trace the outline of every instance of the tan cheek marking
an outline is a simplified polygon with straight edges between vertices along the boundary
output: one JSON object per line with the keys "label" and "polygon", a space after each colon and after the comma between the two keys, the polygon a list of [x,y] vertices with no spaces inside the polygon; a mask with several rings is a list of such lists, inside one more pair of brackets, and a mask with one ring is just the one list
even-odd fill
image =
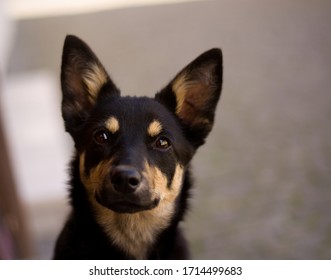
{"label": "tan cheek marking", "polygon": [[101,88],[107,81],[107,76],[103,68],[97,64],[93,63],[94,64],[89,65],[88,69],[90,69],[83,74],[83,80],[88,89],[90,101],[92,101],[92,105],[94,103]]}
{"label": "tan cheek marking", "polygon": [[169,189],[168,186],[168,182],[167,178],[160,169],[154,166],[150,166],[146,160],[145,165],[145,174],[144,174],[147,179],[151,189],[159,198],[164,199],[168,201],[174,201],[178,195],[180,191],[183,179],[184,170],[182,166],[177,163],[175,171],[171,184]]}
{"label": "tan cheek marking", "polygon": [[119,129],[119,123],[118,119],[113,116],[111,117],[107,120],[105,124],[107,129],[113,134],[117,132]]}
{"label": "tan cheek marking", "polygon": [[168,181],[165,175],[156,167],[152,167],[147,163],[145,163],[145,168],[147,172],[147,178],[151,187],[153,191],[155,197],[160,199],[159,205],[153,209],[149,211],[153,213],[153,216],[161,221],[160,227],[163,228],[167,226],[173,214],[174,210],[174,202],[180,192],[182,184],[184,171],[182,167],[178,164],[176,167],[174,175],[169,189],[168,186]]}
{"label": "tan cheek marking", "polygon": [[150,136],[153,137],[154,137],[161,133],[162,129],[162,126],[160,122],[156,120],[153,120],[148,127],[147,131]]}
{"label": "tan cheek marking", "polygon": [[160,194],[166,187],[168,183],[167,180],[166,176],[157,168],[156,167],[152,167],[147,161],[145,161],[144,166],[144,170],[143,174],[147,180],[148,182],[149,187],[154,194],[160,195]]}
{"label": "tan cheek marking", "polygon": [[175,200],[179,194],[181,189],[183,178],[183,168],[178,164],[176,167],[174,175],[169,189],[167,185],[161,187],[163,188],[158,191],[161,191],[161,199],[160,204],[168,204],[172,207]]}
{"label": "tan cheek marking", "polygon": [[95,193],[98,192],[104,181],[106,177],[109,174],[111,165],[111,160],[103,161],[101,162],[96,166],[90,170],[88,174],[86,174],[85,169],[85,152],[80,155],[79,167],[81,180],[84,185],[90,196],[94,199]]}
{"label": "tan cheek marking", "polygon": [[155,167],[153,167],[152,169],[151,167],[153,178],[153,182],[154,190],[158,193],[160,194],[161,198],[164,196],[167,189],[168,182],[167,178],[161,171],[161,170]]}

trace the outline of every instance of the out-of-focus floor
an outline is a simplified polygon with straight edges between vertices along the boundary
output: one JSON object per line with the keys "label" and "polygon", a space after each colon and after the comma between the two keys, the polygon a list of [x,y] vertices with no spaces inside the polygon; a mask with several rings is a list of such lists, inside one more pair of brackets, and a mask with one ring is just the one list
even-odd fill
{"label": "out-of-focus floor", "polygon": [[[205,145],[198,152],[193,163],[196,184],[190,212],[183,226],[187,232],[195,259],[331,259],[331,54],[331,2],[326,0],[309,1],[305,0],[281,1],[241,0],[237,1],[225,0],[221,1],[201,1],[188,3],[121,9],[82,15],[23,20],[18,23],[16,36],[9,63],[9,81],[17,81],[17,76],[42,70],[52,76],[53,81],[58,81],[63,40],[66,34],[76,34],[85,40],[96,52],[124,94],[151,96],[162,87],[186,64],[202,52],[215,46],[222,48],[224,57],[224,87],[213,130]],[[28,204],[26,211],[33,239],[36,258],[50,258],[55,239],[67,212],[66,199],[55,198]],[[64,140],[64,134],[53,140],[65,143],[67,159],[71,157],[70,141]],[[42,108],[38,108],[38,100],[34,100],[33,113],[43,119]],[[66,188],[65,177],[57,181],[52,179],[62,191]],[[31,126],[22,126],[21,134],[31,136]],[[51,164],[53,158],[38,163],[46,170]],[[51,100],[60,101],[59,84],[51,93],[59,95]],[[65,166],[56,166],[56,172],[65,172]],[[49,172],[40,170],[37,176],[48,176]],[[45,185],[39,187],[46,189],[49,178],[44,178]],[[38,157],[38,148],[29,157]],[[30,92],[23,92],[28,101]],[[44,92],[34,93],[30,96],[39,96]],[[24,114],[25,107],[21,106],[19,110]]]}

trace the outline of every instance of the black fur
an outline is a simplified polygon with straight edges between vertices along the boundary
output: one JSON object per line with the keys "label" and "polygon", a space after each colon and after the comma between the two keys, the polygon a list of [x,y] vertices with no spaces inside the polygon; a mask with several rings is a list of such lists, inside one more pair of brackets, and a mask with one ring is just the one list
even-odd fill
{"label": "black fur", "polygon": [[[153,98],[141,97],[121,97],[119,91],[96,56],[86,44],[75,36],[67,36],[63,50],[61,80],[63,96],[62,111],[66,129],[74,139],[76,150],[74,158],[71,163],[70,200],[72,211],[57,241],[54,255],[54,259],[185,259],[189,258],[188,247],[179,227],[187,209],[192,185],[190,177],[189,164],[197,148],[203,144],[212,127],[217,103],[220,96],[222,81],[222,55],[220,49],[213,49],[203,54],[178,73],[170,83]],[[164,205],[171,207],[165,226],[154,229],[155,234],[144,246],[134,243],[126,245],[126,233],[132,239],[144,235],[144,231],[134,232],[126,232],[125,226],[119,225],[110,218],[115,216],[117,221],[132,215],[139,217],[145,213],[156,213],[151,222],[158,224],[157,220],[163,212],[157,210]],[[157,128],[154,136],[147,133],[150,125],[156,119],[162,128]],[[105,125],[110,118],[116,119],[113,129]],[[114,173],[126,171],[124,178],[116,179]],[[150,182],[159,182],[167,186],[155,186]],[[171,201],[170,205],[164,203],[164,197]],[[143,220],[146,227],[146,220],[136,218],[137,223]],[[119,240],[125,240],[119,244],[115,239],[115,234]]]}

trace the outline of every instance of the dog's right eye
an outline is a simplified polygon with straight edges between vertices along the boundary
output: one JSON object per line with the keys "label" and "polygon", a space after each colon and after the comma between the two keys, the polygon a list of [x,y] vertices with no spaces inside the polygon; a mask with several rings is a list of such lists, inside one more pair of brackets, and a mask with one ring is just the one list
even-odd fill
{"label": "dog's right eye", "polygon": [[103,144],[108,143],[110,138],[109,137],[108,133],[104,130],[99,130],[95,132],[93,136],[94,141],[98,144]]}

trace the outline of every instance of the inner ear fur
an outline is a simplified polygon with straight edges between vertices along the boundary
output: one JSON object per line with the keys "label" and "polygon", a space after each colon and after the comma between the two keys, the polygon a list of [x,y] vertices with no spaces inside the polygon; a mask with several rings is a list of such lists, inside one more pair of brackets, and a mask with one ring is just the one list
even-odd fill
{"label": "inner ear fur", "polygon": [[201,55],[179,72],[166,88],[156,95],[156,99],[165,105],[176,115],[196,146],[203,144],[205,138],[212,128],[216,107],[221,94],[222,82],[222,54],[220,49],[211,49]]}

